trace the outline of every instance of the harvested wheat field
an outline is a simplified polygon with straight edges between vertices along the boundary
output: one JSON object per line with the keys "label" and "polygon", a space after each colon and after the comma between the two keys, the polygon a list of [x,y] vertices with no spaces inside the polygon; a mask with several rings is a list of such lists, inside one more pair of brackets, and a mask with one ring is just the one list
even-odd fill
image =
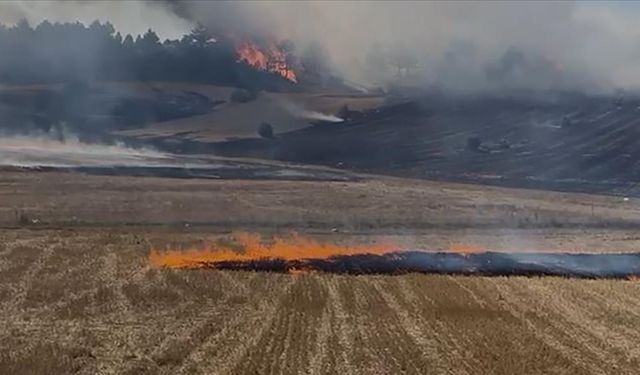
{"label": "harvested wheat field", "polygon": [[171,374],[278,373],[547,374],[635,374],[640,365],[640,313],[640,283],[634,281],[578,280],[555,278],[505,278],[463,277],[411,274],[399,276],[357,276],[314,274],[285,274],[204,270],[158,269],[148,264],[149,241],[177,236],[86,230],[24,231],[0,232],[4,240],[0,252],[0,349],[0,373],[41,374]]}
{"label": "harvested wheat field", "polygon": [[376,374],[636,374],[640,364],[640,282],[629,280],[586,280],[551,277],[482,277],[417,274],[389,275],[353,275],[227,271],[211,269],[169,269],[150,262],[151,250],[202,248],[223,242],[236,230],[252,231],[267,237],[295,231],[306,237],[338,246],[377,246],[389,242],[403,249],[595,252],[634,252],[640,244],[636,228],[638,206],[635,199],[482,187],[466,185],[367,177],[351,182],[260,181],[109,177],[47,172],[4,172],[0,188],[0,374]]}

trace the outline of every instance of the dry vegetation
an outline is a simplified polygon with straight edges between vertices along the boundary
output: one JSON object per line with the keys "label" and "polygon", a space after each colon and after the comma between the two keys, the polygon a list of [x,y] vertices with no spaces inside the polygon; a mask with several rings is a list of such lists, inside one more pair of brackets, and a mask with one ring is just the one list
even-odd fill
{"label": "dry vegetation", "polygon": [[398,232],[429,233],[434,229],[523,229],[540,228],[635,229],[640,223],[640,200],[569,193],[560,193],[412,180],[367,177],[361,182],[347,182],[168,179],[92,176],[52,172],[33,173],[15,172],[1,172],[0,177],[0,226],[11,227],[26,225],[31,227],[62,226],[187,225],[230,229],[255,228],[328,230],[334,228],[344,231],[372,231],[390,234]]}
{"label": "dry vegetation", "polygon": [[[420,275],[355,277],[330,275],[290,275],[208,271],[181,271],[150,268],[146,261],[149,235],[97,230],[37,231],[24,230],[0,233],[5,240],[0,251],[0,374],[120,373],[137,374],[287,373],[538,374],[635,374],[639,365],[640,283],[627,281],[592,281],[551,278],[481,278]],[[174,235],[155,233],[155,240],[174,240]]]}
{"label": "dry vegetation", "polygon": [[[575,280],[556,278],[493,278],[422,275],[387,276],[291,275],[260,273],[155,269],[146,261],[150,247],[179,246],[217,241],[232,229],[253,229],[265,232],[297,230],[335,242],[368,242],[381,236],[412,247],[442,249],[461,242],[496,249],[547,249],[591,251],[637,251],[640,238],[634,230],[638,203],[613,198],[386,179],[352,183],[177,180],[173,179],[97,177],[57,173],[5,173],[0,183],[0,281],[0,374],[294,374],[301,373],[404,374],[636,374],[640,364],[640,312],[640,283],[631,281]],[[518,225],[518,219],[529,216],[527,225]],[[565,224],[566,228],[556,229],[554,220]]]}
{"label": "dry vegetation", "polygon": [[295,108],[298,112],[311,111],[334,116],[345,104],[352,110],[362,111],[374,109],[384,102],[383,96],[353,95],[322,93],[260,93],[256,99],[245,103],[233,103],[229,101],[233,88],[219,86],[172,83],[154,83],[146,85],[111,84],[111,89],[133,90],[139,93],[148,93],[154,88],[169,92],[184,90],[200,93],[215,101],[223,100],[228,102],[218,105],[211,113],[176,120],[161,122],[140,128],[118,132],[118,134],[142,138],[175,137],[206,142],[214,142],[237,138],[256,138],[258,125],[263,122],[271,123],[276,134],[309,127],[311,119],[302,117],[300,113],[286,108]]}

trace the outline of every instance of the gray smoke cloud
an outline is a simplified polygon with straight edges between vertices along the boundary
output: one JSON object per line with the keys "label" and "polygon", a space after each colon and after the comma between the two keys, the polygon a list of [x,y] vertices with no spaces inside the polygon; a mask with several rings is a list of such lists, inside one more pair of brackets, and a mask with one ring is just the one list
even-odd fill
{"label": "gray smoke cloud", "polygon": [[640,24],[636,23],[640,5],[624,2],[513,2],[323,1],[229,1],[209,2],[193,0],[166,1],[35,2],[0,2],[0,20],[7,22],[20,17],[35,21],[46,18],[68,20],[108,19],[125,32],[139,32],[149,27],[156,29],[162,37],[174,37],[199,22],[220,33],[267,36],[294,41],[297,53],[305,53],[310,46],[321,45],[326,51],[333,67],[348,80],[368,85],[383,85],[390,82],[418,84],[464,92],[498,89],[553,89],[610,90],[614,88],[637,89],[640,85]]}
{"label": "gray smoke cloud", "polygon": [[348,79],[367,84],[382,84],[392,81],[419,82],[459,91],[469,91],[508,88],[607,90],[614,87],[637,88],[640,84],[637,68],[640,55],[638,36],[640,28],[634,20],[640,13],[640,7],[625,3],[531,2],[417,2],[351,1],[331,2],[319,1],[297,2],[217,2],[182,1],[168,3],[173,11],[181,17],[235,33],[270,35],[293,40],[300,52],[312,42],[319,42],[326,48],[334,64]]}

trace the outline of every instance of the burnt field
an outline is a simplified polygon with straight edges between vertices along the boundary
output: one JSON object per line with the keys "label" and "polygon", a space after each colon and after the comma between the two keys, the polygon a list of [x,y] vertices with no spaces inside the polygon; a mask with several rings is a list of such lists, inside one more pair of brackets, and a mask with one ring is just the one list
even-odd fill
{"label": "burnt field", "polygon": [[404,251],[380,255],[369,254],[333,256],[325,259],[298,259],[294,260],[272,259],[263,260],[202,262],[198,267],[222,270],[237,270],[265,272],[318,272],[355,275],[382,274],[398,275],[410,273],[439,274],[481,276],[557,276],[571,278],[616,279],[629,279],[640,278],[640,253],[614,254],[525,253],[508,253],[484,252],[477,254],[464,254],[444,252]]}
{"label": "burnt field", "polygon": [[[85,142],[119,142],[135,148],[153,148],[171,155],[178,162],[187,155],[210,155],[272,160],[321,165],[349,171],[415,178],[535,189],[631,196],[640,194],[637,184],[640,174],[638,163],[638,119],[640,101],[638,97],[593,96],[565,93],[525,94],[508,96],[452,97],[431,94],[419,96],[341,93],[261,93],[249,102],[238,103],[230,100],[233,88],[210,85],[155,83],[134,85],[104,84],[86,88],[92,101],[79,106],[86,111],[70,130]],[[65,141],[64,130],[39,120],[53,121],[55,116],[34,106],[40,96],[71,95],[68,88],[19,87],[0,90],[11,116],[3,128],[25,131],[34,124]],[[111,168],[85,168],[81,171],[95,174],[182,177],[242,177],[242,173],[217,173],[202,162],[197,170],[182,166],[162,169],[115,165]],[[256,130],[263,121],[271,124],[276,136],[271,139],[261,139]],[[341,115],[345,121],[334,123],[306,118],[310,113],[317,115]],[[124,113],[132,119],[118,117],[117,109],[123,107],[148,111],[141,115]],[[180,108],[166,116],[157,108],[164,108],[164,101],[170,101]],[[149,108],[136,104],[136,99],[153,103]],[[105,98],[126,104],[101,103]],[[124,124],[125,129],[112,124]],[[14,165],[5,160],[1,164]]]}
{"label": "burnt field", "polygon": [[593,97],[566,94],[551,94],[547,96],[529,97],[451,99],[435,96],[390,104],[371,111],[352,113],[347,122],[336,124],[324,124],[285,134],[274,140],[245,140],[218,144],[214,148],[220,155],[247,156],[313,163],[385,174],[528,188],[635,195],[639,192],[635,183],[640,176],[638,161],[638,118],[640,102],[637,98]]}

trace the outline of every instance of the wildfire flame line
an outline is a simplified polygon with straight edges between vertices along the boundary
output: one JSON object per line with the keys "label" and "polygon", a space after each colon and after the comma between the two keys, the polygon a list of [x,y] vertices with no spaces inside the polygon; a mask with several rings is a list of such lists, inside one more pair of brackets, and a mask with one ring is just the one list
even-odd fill
{"label": "wildfire flame line", "polygon": [[171,268],[211,268],[218,269],[297,273],[314,272],[324,272],[354,274],[400,274],[409,272],[495,276],[559,276],[564,277],[626,279],[636,282],[640,276],[640,253],[598,253],[526,252],[509,253],[486,251],[475,246],[465,245],[452,246],[450,251],[430,252],[415,250],[403,250],[391,245],[355,246],[344,246],[322,243],[294,234],[285,238],[276,238],[266,243],[258,234],[240,233],[235,235],[235,243],[219,243],[215,246],[182,250],[151,250],[149,261],[155,266]]}
{"label": "wildfire flame line", "polygon": [[306,259],[326,259],[337,256],[362,255],[382,255],[398,251],[398,247],[386,244],[363,246],[342,246],[326,243],[321,243],[294,233],[286,238],[277,237],[270,243],[264,243],[260,235],[248,233],[238,233],[233,236],[236,244],[219,244],[211,247],[201,248],[194,248],[186,250],[152,250],[149,257],[150,262],[155,266],[173,268],[192,268],[213,267],[216,263],[243,262],[262,260],[276,260],[292,261]]}

